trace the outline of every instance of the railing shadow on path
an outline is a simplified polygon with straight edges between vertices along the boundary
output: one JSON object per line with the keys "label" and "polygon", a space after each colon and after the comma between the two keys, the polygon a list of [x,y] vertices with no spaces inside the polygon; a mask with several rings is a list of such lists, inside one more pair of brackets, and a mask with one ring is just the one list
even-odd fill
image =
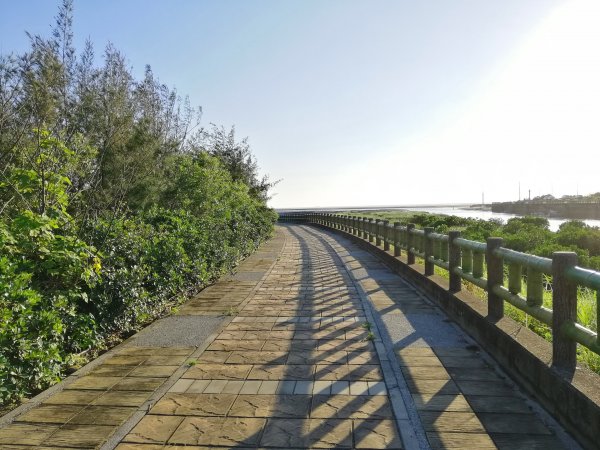
{"label": "railing shadow on path", "polygon": [[[274,375],[276,380],[295,383],[294,391],[277,392],[273,397],[274,403],[269,406],[270,415],[258,414],[259,396],[245,395],[250,405],[255,407],[255,416],[266,419],[265,425],[253,434],[244,436],[238,443],[232,442],[227,448],[401,448],[398,439],[383,441],[377,425],[392,418],[387,398],[382,396],[354,395],[349,389],[353,382],[367,380],[380,381],[380,372],[372,342],[365,340],[367,332],[359,323],[338,319],[363,316],[362,305],[349,275],[336,260],[335,252],[328,245],[302,230],[286,227],[289,234],[279,260],[259,291],[239,312],[238,317],[255,317],[263,305],[269,305],[262,318],[291,316],[291,320],[276,322],[267,333],[259,323],[238,328],[256,336],[281,331],[292,333],[288,340],[283,336],[278,340],[267,341],[265,345],[285,351],[287,355],[253,361],[249,351],[247,363],[266,373],[276,373],[277,367],[284,366],[283,373]],[[319,392],[318,382],[331,382],[323,393]],[[277,313],[271,312],[273,303],[279,306]],[[369,444],[375,435],[378,445]],[[292,312],[287,312],[290,304],[296,305]],[[310,386],[310,391],[301,391]],[[352,360],[359,364],[348,364]]]}
{"label": "railing shadow on path", "polygon": [[[318,236],[314,236],[308,231],[303,229],[303,233],[298,233],[293,227],[289,227],[288,231],[300,244],[302,261],[309,261],[308,270],[303,270],[300,285],[323,285],[321,290],[315,290],[310,299],[311,308],[308,312],[300,308],[300,303],[297,313],[301,316],[306,315],[327,317],[328,315],[337,316],[336,307],[341,306],[347,306],[349,301],[355,311],[355,315],[362,316],[360,303],[350,277],[340,265],[335,263],[337,256],[333,250]],[[355,338],[350,340],[345,339],[345,328],[338,327],[334,321],[325,326],[321,325],[318,330],[312,329],[308,332],[310,336],[322,342],[331,341],[336,343],[332,346],[328,345],[326,351],[318,353],[318,360],[312,361],[317,364],[313,380],[318,381],[329,377],[333,368],[346,364],[342,352],[352,352],[352,344],[366,337],[366,330]],[[363,396],[348,396],[345,403],[337,410],[336,415],[341,418],[350,418],[356,410],[363,406]],[[363,365],[348,365],[349,371],[338,380],[351,382],[363,379],[364,374]],[[331,431],[331,427],[324,421],[307,436],[309,442],[319,441]],[[329,260],[326,264],[333,274],[328,276],[315,276],[313,269],[315,259]],[[372,431],[368,426],[367,422],[354,419],[354,436],[368,433]],[[328,402],[329,395],[315,395],[313,399],[313,410]],[[306,233],[312,240],[320,243],[323,250],[318,251],[318,259],[314,256],[315,251],[314,246],[308,245]],[[386,407],[384,406],[370,411],[371,418],[386,417],[388,415],[380,415]],[[330,299],[340,298],[340,293],[348,294],[347,300],[340,300],[331,304]],[[318,309],[314,306],[320,302],[328,302],[328,307]],[[293,339],[292,344],[292,353],[296,345]],[[371,344],[368,350],[373,353],[374,349]],[[328,285],[333,282],[337,284]]]}
{"label": "railing shadow on path", "polygon": [[[353,267],[346,267],[350,273],[358,273],[354,278],[359,287],[365,281],[364,294],[372,298],[382,297],[394,300],[389,306],[377,307],[370,301],[375,319],[379,321],[381,338],[393,346],[412,395],[415,399],[430,442],[438,448],[445,448],[445,441],[456,446],[455,435],[449,441],[444,434],[452,433],[452,420],[446,425],[449,412],[458,418],[473,419],[463,413],[474,415],[476,423],[472,423],[466,428],[457,422],[455,432],[464,432],[465,445],[476,444],[473,434],[481,434],[479,444],[485,443],[504,448],[527,445],[542,445],[546,448],[566,448],[563,444],[545,428],[541,422],[534,437],[519,430],[508,430],[494,425],[492,419],[504,418],[498,413],[513,413],[524,420],[535,421],[529,406],[502,372],[492,368],[491,359],[479,353],[480,349],[464,333],[448,323],[449,319],[431,303],[424,309],[414,307],[415,289],[369,252],[361,249],[344,237],[332,231],[321,229],[317,232],[314,228],[309,233],[330,246],[340,259],[344,261],[343,250],[348,254],[348,259],[353,262]],[[394,329],[392,321],[401,317],[405,328],[399,333]],[[431,366],[432,374],[428,374],[428,364],[432,363],[431,355],[441,362],[441,366]],[[458,367],[451,359],[475,365],[475,367]],[[500,402],[505,407],[489,408],[486,403]],[[435,319],[435,329],[426,322],[430,319]],[[492,436],[493,444],[485,439],[484,434]],[[425,297],[420,295],[418,300],[427,305]],[[410,366],[414,363],[418,364],[414,371]],[[411,298],[408,302],[402,302],[405,297]],[[543,413],[545,421],[550,418]],[[463,355],[472,357],[465,360]],[[454,353],[461,356],[454,358]]]}

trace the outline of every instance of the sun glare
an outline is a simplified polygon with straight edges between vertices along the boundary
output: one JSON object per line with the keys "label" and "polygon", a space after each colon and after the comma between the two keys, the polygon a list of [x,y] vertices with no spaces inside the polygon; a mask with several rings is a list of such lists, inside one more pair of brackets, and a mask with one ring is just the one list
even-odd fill
{"label": "sun glare", "polygon": [[[507,63],[501,64],[480,88],[480,94],[467,103],[464,115],[441,134],[433,145],[442,145],[448,150],[462,153],[463,164],[475,168],[484,155],[497,165],[499,178],[506,182],[522,182],[539,193],[551,193],[558,195],[593,189],[594,172],[600,146],[600,28],[600,1],[577,1],[567,3],[553,11],[517,50]],[[492,193],[501,187],[483,178],[480,182]]]}
{"label": "sun glare", "polygon": [[[574,1],[562,5],[554,10],[505,61],[499,63],[479,85],[472,87],[473,95],[453,110],[441,127],[431,128],[419,136],[398,143],[388,151],[386,167],[372,170],[390,172],[381,178],[389,180],[387,190],[393,195],[381,203],[393,204],[411,199],[411,203],[452,201],[460,198],[466,201],[479,201],[484,190],[487,201],[514,200],[521,182],[523,197],[530,188],[533,195],[588,193],[595,189],[596,169],[600,145],[600,1]],[[407,184],[416,183],[424,176],[439,183],[452,182],[452,189],[448,191],[449,198],[440,198],[439,184],[414,190],[401,199],[396,177],[389,176],[400,167],[419,167],[419,161],[424,173],[402,173]],[[451,162],[460,165],[459,176],[449,177],[448,168]],[[358,170],[365,171],[364,165]]]}

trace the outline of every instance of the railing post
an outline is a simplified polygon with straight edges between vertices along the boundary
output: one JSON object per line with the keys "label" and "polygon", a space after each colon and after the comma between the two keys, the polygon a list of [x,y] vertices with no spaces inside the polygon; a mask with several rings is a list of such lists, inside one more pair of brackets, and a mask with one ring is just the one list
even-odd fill
{"label": "railing post", "polygon": [[390,250],[389,227],[389,221],[387,220],[383,220],[383,229],[384,247],[384,251],[388,251]]}
{"label": "railing post", "polygon": [[510,263],[508,266],[508,287],[510,292],[514,294],[520,294],[522,289],[522,267],[520,264]]}
{"label": "railing post", "polygon": [[394,228],[393,232],[394,240],[394,256],[397,257],[401,255],[400,231],[401,223],[402,222],[394,222]]}
{"label": "railing post", "polygon": [[577,284],[569,279],[566,275],[567,270],[571,267],[577,265],[578,259],[577,254],[573,252],[554,252],[552,258],[553,292],[553,303],[552,307],[553,311],[552,331],[553,339],[553,365],[564,369],[573,370],[576,366],[576,342],[568,338],[563,332],[565,325],[576,321],[577,315]]}
{"label": "railing post", "polygon": [[[597,324],[600,324],[600,291],[596,290],[596,314]],[[600,346],[600,333],[597,334],[597,339],[596,341],[598,346]]]}
{"label": "railing post", "polygon": [[369,219],[369,227],[368,240],[370,243],[374,242],[374,233],[375,223],[375,219]]}
{"label": "railing post", "polygon": [[377,229],[377,220],[375,219],[371,219],[370,224],[371,222],[370,234],[371,239],[370,242],[375,242],[375,237]]}
{"label": "railing post", "polygon": [[375,233],[376,235],[376,245],[377,247],[381,246],[381,235],[382,221],[378,219],[376,219]]}
{"label": "railing post", "polygon": [[461,264],[461,249],[457,244],[456,246],[455,240],[461,236],[461,232],[453,230],[454,231],[449,231],[448,247],[449,249],[449,288],[450,292],[459,292],[461,289],[461,279],[460,275],[455,272]]}
{"label": "railing post", "polygon": [[497,295],[493,291],[494,286],[502,286],[504,281],[503,258],[499,257],[494,254],[495,249],[501,247],[503,243],[503,238],[491,237],[487,239],[486,255],[487,265],[487,285],[488,307],[488,317],[495,319],[499,319],[503,317],[504,313],[504,300]]}
{"label": "railing post", "polygon": [[424,227],[424,238],[425,268],[425,276],[429,276],[434,274],[434,266],[433,262],[429,261],[429,258],[433,256],[433,241],[430,237],[430,234],[433,233],[434,229],[433,227]]}
{"label": "railing post", "polygon": [[413,252],[411,250],[413,246],[414,239],[414,235],[412,234],[412,230],[414,230],[416,225],[411,223],[407,225],[407,264],[411,265],[416,263],[415,262],[415,256]]}
{"label": "railing post", "polygon": [[358,236],[359,234],[359,224],[358,217],[356,216],[352,216],[353,230],[353,235]]}
{"label": "railing post", "polygon": [[365,217],[361,217],[362,229],[361,237],[364,239],[366,239],[368,238],[367,227],[368,225],[367,220]]}

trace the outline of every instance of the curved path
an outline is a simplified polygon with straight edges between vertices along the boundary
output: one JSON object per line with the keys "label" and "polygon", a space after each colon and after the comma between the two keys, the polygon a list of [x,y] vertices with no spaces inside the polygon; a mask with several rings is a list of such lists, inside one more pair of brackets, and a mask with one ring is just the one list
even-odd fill
{"label": "curved path", "polygon": [[525,397],[478,347],[412,286],[386,268],[380,261],[341,236],[309,226],[278,226],[276,236],[242,264],[234,276],[227,277],[185,304],[178,314],[158,322],[93,363],[70,379],[14,412],[0,432],[0,449],[47,448],[97,448],[131,450],[230,448],[248,449],[265,448],[287,449],[320,448],[395,449],[460,448],[551,449],[578,448],[535,403]]}

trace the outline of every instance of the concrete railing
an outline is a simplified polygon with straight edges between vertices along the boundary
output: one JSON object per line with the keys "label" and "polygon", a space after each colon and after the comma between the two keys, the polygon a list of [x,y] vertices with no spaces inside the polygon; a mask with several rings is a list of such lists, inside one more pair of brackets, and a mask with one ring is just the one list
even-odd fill
{"label": "concrete railing", "polygon": [[[599,324],[600,274],[577,266],[577,255],[572,252],[555,252],[551,259],[518,252],[502,247],[503,242],[501,238],[490,237],[485,243],[463,239],[459,231],[451,231],[448,235],[435,233],[433,228],[417,229],[414,224],[402,225],[398,222],[391,224],[387,221],[363,217],[322,213],[303,212],[299,213],[282,213],[279,221],[312,223],[343,231],[366,240],[388,252],[393,246],[393,256],[398,257],[405,251],[408,265],[415,264],[415,257],[423,258],[425,276],[433,275],[435,266],[445,269],[449,275],[449,291],[460,292],[463,279],[485,290],[487,297],[488,318],[497,319],[503,318],[505,301],[550,327],[552,332],[552,362],[556,367],[573,370],[576,365],[577,343],[600,355],[600,340],[597,333],[577,323],[577,310],[578,288],[585,287],[596,291],[596,306]],[[552,310],[543,306],[544,274],[552,277]],[[522,297],[522,281],[525,274],[527,281],[527,295]],[[508,282],[505,287],[505,272]]]}

